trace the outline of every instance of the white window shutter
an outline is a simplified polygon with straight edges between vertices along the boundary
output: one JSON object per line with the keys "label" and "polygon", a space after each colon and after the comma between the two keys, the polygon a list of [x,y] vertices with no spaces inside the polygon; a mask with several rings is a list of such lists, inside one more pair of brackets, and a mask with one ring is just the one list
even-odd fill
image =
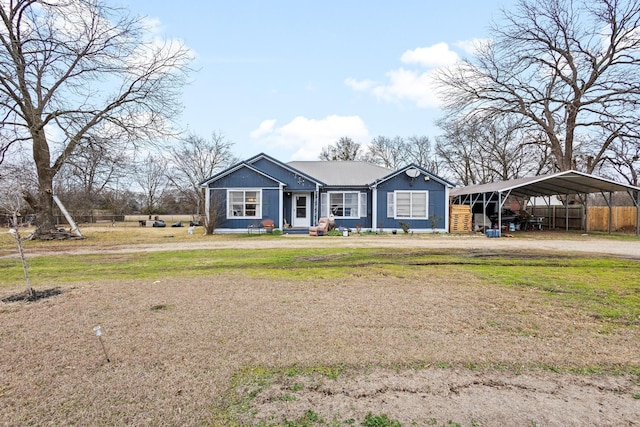
{"label": "white window shutter", "polygon": [[320,196],[320,215],[318,216],[323,217],[328,216],[327,211],[327,200],[328,194],[326,193],[321,193]]}
{"label": "white window shutter", "polygon": [[366,217],[367,215],[367,193],[360,193],[360,208],[359,206],[360,213],[359,217]]}
{"label": "white window shutter", "polygon": [[388,192],[387,195],[387,217],[392,218],[394,217],[394,193],[392,192]]}

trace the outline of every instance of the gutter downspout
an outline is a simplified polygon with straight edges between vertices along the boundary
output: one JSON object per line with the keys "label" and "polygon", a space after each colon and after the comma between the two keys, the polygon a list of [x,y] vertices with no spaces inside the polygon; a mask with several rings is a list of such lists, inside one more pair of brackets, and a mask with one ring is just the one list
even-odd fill
{"label": "gutter downspout", "polygon": [[280,230],[284,230],[283,226],[284,212],[284,184],[280,182],[279,187],[279,210],[278,226]]}
{"label": "gutter downspout", "polygon": [[322,213],[321,211],[320,213],[320,185],[316,183],[316,186],[314,194],[314,201],[313,214],[314,218],[312,219],[311,224],[312,225],[318,224],[319,219]]}
{"label": "gutter downspout", "polygon": [[371,228],[373,232],[377,232],[377,218],[378,198],[377,185],[375,185],[371,187],[370,188],[372,192],[372,212],[371,219],[372,221]]}
{"label": "gutter downspout", "polygon": [[[450,217],[450,206],[447,205],[449,204],[445,204],[445,217],[444,232],[446,233],[450,233],[449,225]],[[447,185],[445,185],[445,201],[447,202],[449,201],[450,187]]]}

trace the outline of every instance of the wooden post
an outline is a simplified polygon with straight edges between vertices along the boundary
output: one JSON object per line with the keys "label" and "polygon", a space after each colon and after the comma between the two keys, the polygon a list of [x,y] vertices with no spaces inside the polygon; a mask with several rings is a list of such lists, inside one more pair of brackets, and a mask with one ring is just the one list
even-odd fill
{"label": "wooden post", "polygon": [[636,237],[640,236],[640,191],[636,191],[635,194],[635,202],[634,200],[636,207]]}
{"label": "wooden post", "polygon": [[613,221],[612,202],[612,192],[609,192],[608,206],[609,208],[609,232],[610,236],[612,233],[613,225]]}
{"label": "wooden post", "polygon": [[584,224],[585,232],[586,233],[588,234],[589,230],[588,225],[588,194],[585,194],[585,197],[583,205],[584,210],[584,214],[583,216],[584,220]]}

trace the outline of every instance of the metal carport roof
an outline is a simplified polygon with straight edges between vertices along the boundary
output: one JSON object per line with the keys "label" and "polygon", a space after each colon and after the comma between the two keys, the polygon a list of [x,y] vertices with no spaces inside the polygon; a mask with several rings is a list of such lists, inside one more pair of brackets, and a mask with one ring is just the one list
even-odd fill
{"label": "metal carport roof", "polygon": [[455,188],[450,193],[452,197],[500,192],[504,193],[509,192],[511,196],[524,197],[602,193],[625,191],[640,192],[640,187],[631,186],[573,170],[553,174],[536,176],[506,181]]}
{"label": "metal carport roof", "polygon": [[459,203],[469,202],[473,204],[478,201],[481,195],[486,202],[487,194],[491,200],[497,194],[500,206],[509,195],[522,198],[559,195],[581,195],[595,193],[601,194],[625,191],[630,195],[638,212],[636,223],[636,234],[639,234],[640,226],[640,187],[619,183],[608,179],[572,170],[552,174],[536,176],[500,182],[476,185],[451,189],[450,196]]}

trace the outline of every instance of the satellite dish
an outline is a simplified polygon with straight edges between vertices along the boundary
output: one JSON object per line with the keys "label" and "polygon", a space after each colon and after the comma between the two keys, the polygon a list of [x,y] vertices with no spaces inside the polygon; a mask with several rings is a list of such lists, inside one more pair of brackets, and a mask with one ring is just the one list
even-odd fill
{"label": "satellite dish", "polygon": [[406,170],[406,175],[413,179],[417,178],[420,174],[420,172],[418,169],[414,168],[411,168]]}

